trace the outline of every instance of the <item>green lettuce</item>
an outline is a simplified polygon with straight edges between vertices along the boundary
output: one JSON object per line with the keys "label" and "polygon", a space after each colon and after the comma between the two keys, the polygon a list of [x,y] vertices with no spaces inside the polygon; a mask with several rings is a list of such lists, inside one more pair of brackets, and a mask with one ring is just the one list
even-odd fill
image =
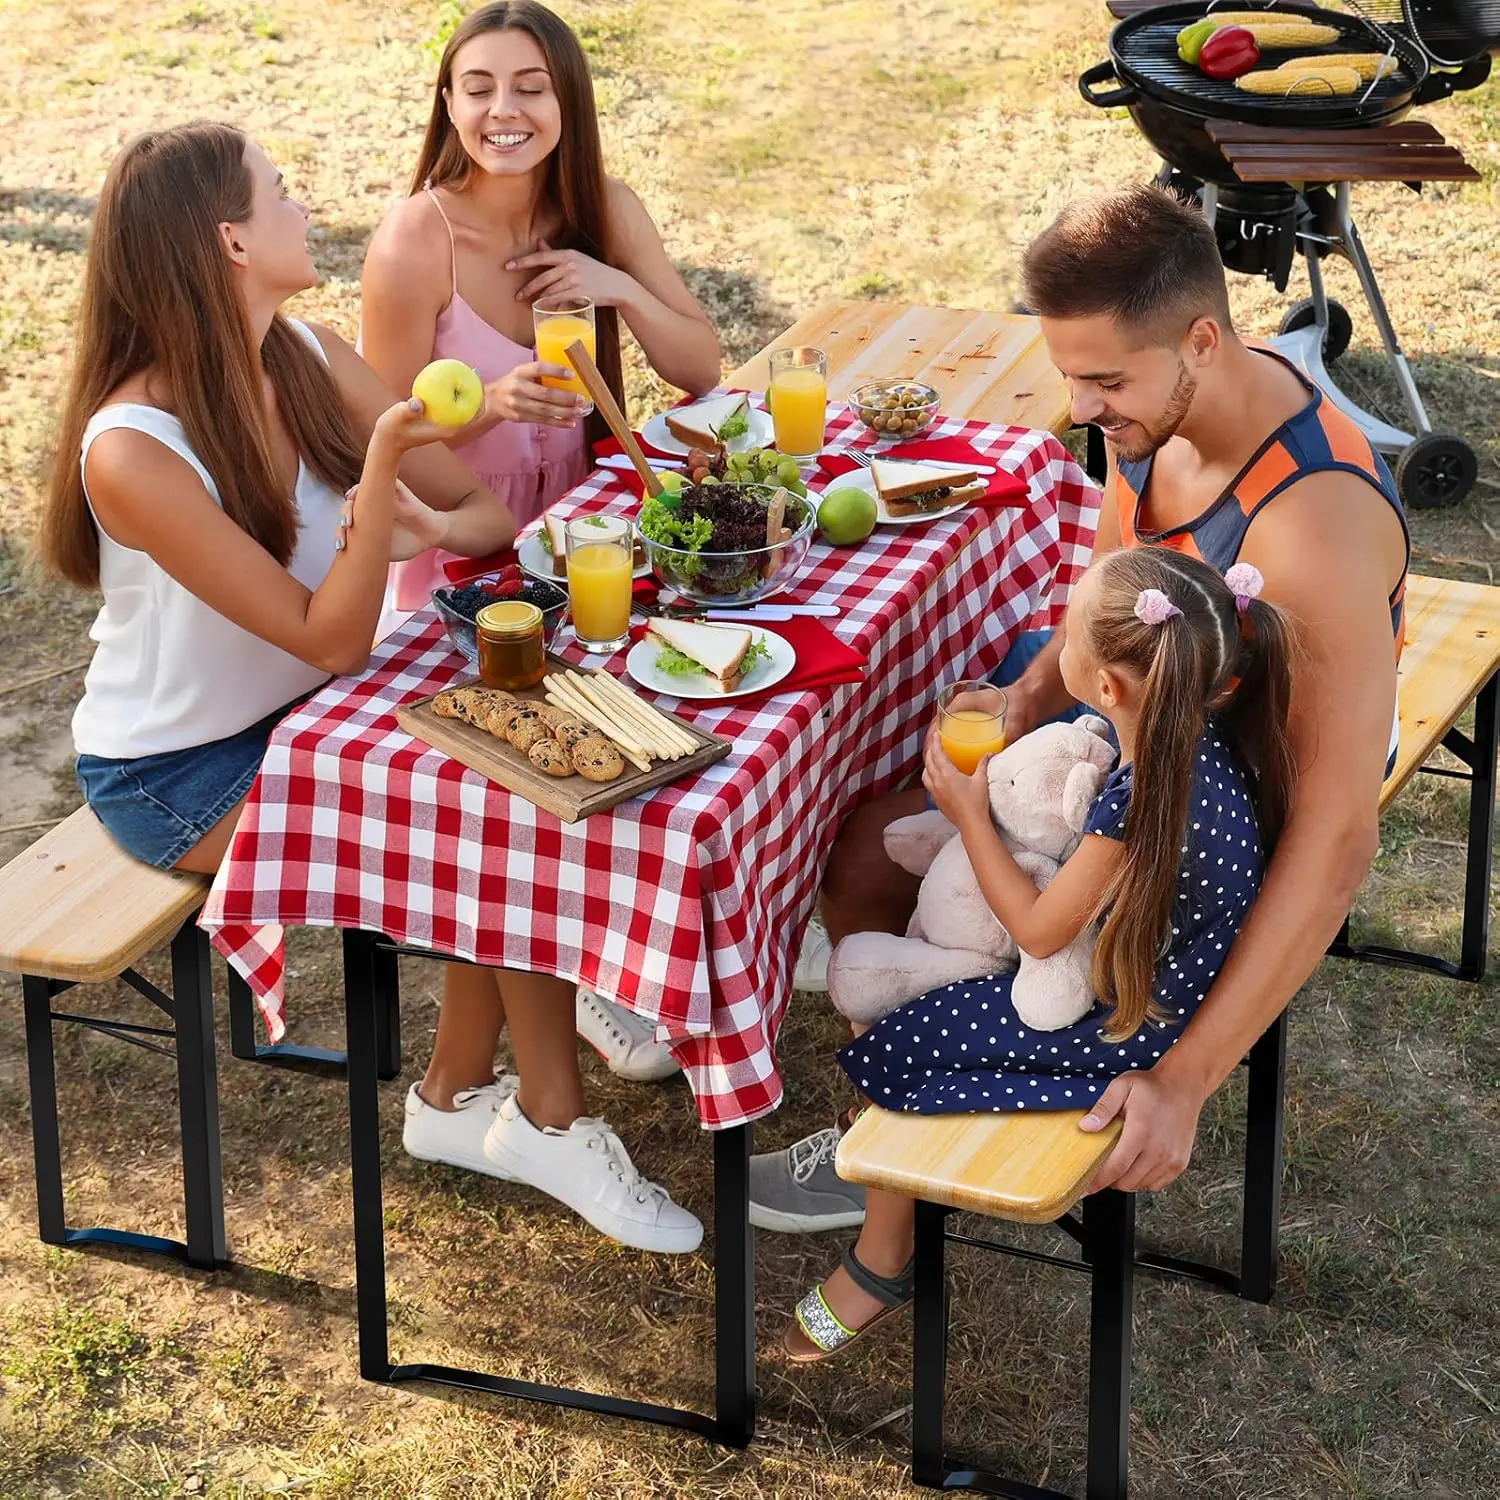
{"label": "green lettuce", "polygon": [[715,433],[720,442],[727,442],[747,434],[749,430],[748,408],[743,406],[722,423]]}
{"label": "green lettuce", "polygon": [[707,517],[699,514],[685,520],[676,508],[663,504],[659,498],[648,498],[643,501],[638,523],[641,534],[653,541],[675,549],[692,552],[701,551],[713,536],[713,522]]}

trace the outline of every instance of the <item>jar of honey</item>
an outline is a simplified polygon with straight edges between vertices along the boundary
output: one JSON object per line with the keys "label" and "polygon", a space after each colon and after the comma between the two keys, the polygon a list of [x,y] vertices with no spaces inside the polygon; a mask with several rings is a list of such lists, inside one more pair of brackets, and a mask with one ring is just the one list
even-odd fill
{"label": "jar of honey", "polygon": [[542,611],[534,605],[520,601],[503,601],[488,605],[479,611],[475,621],[479,673],[484,685],[501,690],[516,691],[534,687],[545,675],[545,660]]}

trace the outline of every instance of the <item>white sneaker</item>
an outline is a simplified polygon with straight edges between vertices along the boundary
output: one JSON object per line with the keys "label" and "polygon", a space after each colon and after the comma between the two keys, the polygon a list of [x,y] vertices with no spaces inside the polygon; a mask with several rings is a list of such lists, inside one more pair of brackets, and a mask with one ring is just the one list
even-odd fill
{"label": "white sneaker", "polygon": [[601,1233],[627,1246],[656,1253],[689,1253],[702,1242],[703,1226],[694,1215],[674,1203],[664,1189],[639,1175],[621,1141],[602,1119],[580,1117],[566,1130],[537,1128],[522,1111],[513,1093],[503,1100],[483,1144],[486,1157],[513,1179],[530,1185],[572,1208]]}
{"label": "white sneaker", "polygon": [[679,1065],[667,1047],[655,1040],[655,1028],[651,1023],[618,1004],[583,987],[576,991],[576,1030],[600,1055],[616,1075],[635,1081],[660,1081],[680,1071]]}
{"label": "white sneaker", "polygon": [[818,917],[809,920],[794,972],[794,990],[822,994],[828,991],[827,971],[832,948],[827,932]]}
{"label": "white sneaker", "polygon": [[415,1159],[444,1164],[510,1181],[512,1176],[489,1159],[484,1150],[485,1139],[503,1102],[514,1096],[520,1084],[517,1075],[498,1076],[494,1083],[455,1094],[453,1111],[441,1111],[424,1101],[413,1083],[406,1097],[403,1147]]}

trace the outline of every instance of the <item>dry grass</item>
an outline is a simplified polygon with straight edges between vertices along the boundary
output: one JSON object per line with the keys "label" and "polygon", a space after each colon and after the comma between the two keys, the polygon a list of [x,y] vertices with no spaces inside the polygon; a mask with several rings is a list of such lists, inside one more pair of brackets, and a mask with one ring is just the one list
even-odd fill
{"label": "dry grass", "polygon": [[[728,1456],[692,1439],[491,1402],[362,1385],[355,1366],[344,1109],[340,1087],[221,1061],[226,1190],[236,1268],[210,1276],[126,1258],[53,1252],[35,1241],[18,988],[5,980],[0,1006],[0,1496],[286,1493],[407,1497],[891,1497],[905,1494],[907,1336],[895,1332],[833,1369],[794,1372],[769,1353],[792,1301],[831,1258],[829,1242],[761,1235],[757,1247],[761,1422],[753,1450]],[[1150,175],[1155,163],[1126,120],[1085,109],[1072,79],[1104,53],[1102,7],[965,0],[831,0],[798,8],[710,0],[663,5],[564,3],[593,53],[610,162],[640,191],[722,330],[729,365],[829,294],[1007,307],[1016,245],[1076,190]],[[1500,1327],[1487,1274],[1499,1221],[1494,990],[1332,963],[1306,988],[1292,1020],[1284,1285],[1270,1310],[1147,1280],[1138,1294],[1133,1492],[1158,1498],[1474,1496],[1491,1489],[1500,1410]],[[410,2],[9,0],[0,10],[0,468],[0,632],[12,681],[81,660],[90,601],[61,599],[23,570],[94,191],[114,149],[138,127],[203,115],[236,119],[262,140],[315,211],[324,282],[304,308],[353,334],[362,246],[411,167],[430,69],[421,49],[444,7]],[[397,1141],[402,1081],[384,1099],[388,1248],[398,1356],[467,1359],[504,1371],[705,1403],[712,1379],[709,1259],[655,1260],[607,1245],[539,1196],[410,1162]],[[1484,579],[1498,556],[1500,118],[1493,87],[1430,112],[1486,174],[1478,186],[1358,191],[1362,227],[1437,421],[1482,446],[1484,484],[1458,512],[1416,519],[1419,566]],[[957,1255],[951,1429],[956,1443],[1040,1482],[1079,1483],[1083,1289],[1044,1269]],[[71,1216],[179,1228],[171,1088],[163,1066],[95,1035],[59,1034]],[[1363,916],[1375,929],[1451,945],[1456,935],[1464,813],[1451,785],[1414,787],[1391,816]],[[0,829],[73,806],[66,724],[79,679],[66,675],[0,701]],[[1211,1104],[1193,1171],[1142,1211],[1146,1234],[1181,1251],[1231,1252],[1236,1239],[1239,1086]],[[626,1087],[589,1061],[591,1105],[619,1125],[643,1165],[704,1216],[711,1204],[709,1154],[683,1089]],[[788,1100],[760,1137],[777,1145],[828,1119],[835,1097],[826,1006],[796,1004],[780,1049]],[[297,1038],[337,1045],[341,1001],[335,944],[313,932],[293,937],[291,996]],[[1391,398],[1346,269],[1331,278],[1357,315],[1347,388],[1374,401]],[[408,1058],[423,1059],[434,1016],[435,970],[410,964],[404,972]],[[1269,288],[1235,277],[1236,312],[1247,328],[1271,330],[1283,305]],[[664,396],[637,367],[631,392],[642,409]],[[33,835],[0,832],[0,858]]]}

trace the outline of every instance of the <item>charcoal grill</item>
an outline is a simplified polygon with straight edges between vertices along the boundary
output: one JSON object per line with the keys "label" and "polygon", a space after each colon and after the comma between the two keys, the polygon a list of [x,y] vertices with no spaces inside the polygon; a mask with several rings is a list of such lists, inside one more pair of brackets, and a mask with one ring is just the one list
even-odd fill
{"label": "charcoal grill", "polygon": [[[1395,475],[1405,503],[1415,508],[1458,503],[1477,478],[1477,458],[1463,438],[1433,432],[1353,221],[1349,181],[1246,183],[1216,138],[1223,124],[1301,131],[1341,131],[1394,125],[1416,107],[1486,81],[1492,52],[1500,52],[1500,0],[1349,0],[1355,10],[1334,12],[1289,0],[1197,0],[1134,8],[1110,32],[1108,60],[1080,75],[1079,92],[1096,108],[1124,107],[1164,162],[1158,182],[1198,201],[1214,229],[1229,269],[1263,276],[1284,292],[1299,252],[1306,260],[1311,296],[1289,310],[1273,343],[1357,423],[1375,448],[1396,457]],[[1176,33],[1215,10],[1291,12],[1338,30],[1326,52],[1380,52],[1392,60],[1388,74],[1343,97],[1254,95],[1204,75],[1177,57]],[[1338,389],[1326,368],[1350,342],[1349,313],[1325,294],[1320,260],[1333,253],[1351,261],[1413,422],[1414,435],[1365,412]],[[1279,55],[1269,51],[1261,67],[1275,67]]]}

